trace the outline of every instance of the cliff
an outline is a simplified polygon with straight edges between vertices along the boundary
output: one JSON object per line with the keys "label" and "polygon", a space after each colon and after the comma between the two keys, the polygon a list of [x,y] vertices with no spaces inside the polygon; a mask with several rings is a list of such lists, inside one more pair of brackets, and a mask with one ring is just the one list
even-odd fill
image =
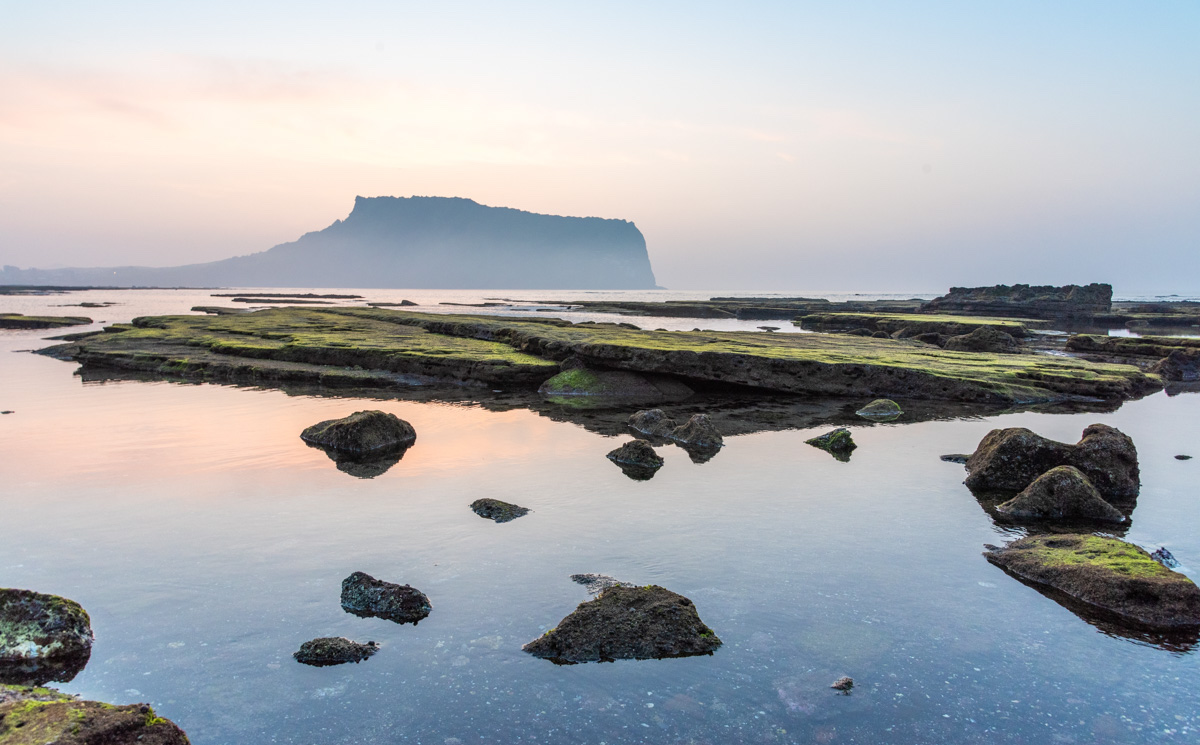
{"label": "cliff", "polygon": [[432,197],[357,197],[351,214],[326,228],[259,253],[214,262],[166,268],[124,267],[41,270],[6,267],[0,271],[0,284],[49,284],[72,285],[420,288],[475,289],[651,289],[656,286],[643,236],[634,224],[625,220],[555,216],[481,205],[469,199]]}

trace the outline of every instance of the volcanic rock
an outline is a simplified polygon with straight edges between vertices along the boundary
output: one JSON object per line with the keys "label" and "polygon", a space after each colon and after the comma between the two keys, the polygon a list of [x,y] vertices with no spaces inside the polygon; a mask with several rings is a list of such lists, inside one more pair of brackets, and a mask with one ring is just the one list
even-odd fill
{"label": "volcanic rock", "polygon": [[1018,518],[1053,519],[1087,519],[1122,523],[1127,519],[1121,512],[1103,499],[1100,494],[1083,473],[1073,466],[1058,466],[1041,475],[1014,498],[998,506],[997,511]]}
{"label": "volcanic rock", "polygon": [[380,646],[374,641],[361,644],[343,637],[323,637],[304,642],[293,656],[298,662],[313,666],[329,666],[352,662],[357,663],[373,655]]}
{"label": "volcanic rock", "polygon": [[69,681],[87,664],[94,638],[87,612],[76,602],[62,597],[19,589],[0,588],[0,683],[17,683],[39,685],[50,680]]}
{"label": "volcanic rock", "polygon": [[561,663],[575,663],[621,659],[653,659],[711,654],[721,645],[720,639],[700,619],[691,600],[656,585],[641,587],[614,586],[604,590],[596,599],[581,604],[556,627],[522,648],[529,653]]}
{"label": "volcanic rock", "polygon": [[650,444],[642,440],[635,439],[608,453],[607,457],[615,463],[636,466],[644,468],[657,469],[663,465],[664,461],[654,450]]}
{"label": "volcanic rock", "polygon": [[804,442],[829,453],[837,459],[844,462],[848,461],[851,453],[857,446],[853,441],[849,430],[845,428],[839,428]]}
{"label": "volcanic rock", "polygon": [[470,504],[471,510],[481,517],[492,520],[498,523],[508,522],[529,513],[530,509],[513,504],[490,498],[481,498]]}
{"label": "volcanic rock", "polygon": [[408,585],[400,585],[378,580],[363,572],[355,572],[342,582],[341,607],[348,612],[361,617],[379,617],[399,623],[417,623],[429,615],[431,606],[428,596]]}
{"label": "volcanic rock", "polygon": [[412,425],[392,414],[376,410],[363,410],[340,419],[322,421],[305,429],[300,437],[310,444],[343,452],[362,454],[395,450],[412,444],[417,437]]}
{"label": "volcanic rock", "polygon": [[1162,376],[1165,380],[1172,381],[1189,382],[1200,381],[1200,349],[1176,349],[1153,366],[1149,371]]}
{"label": "volcanic rock", "polygon": [[672,430],[667,436],[682,445],[690,447],[708,449],[715,449],[723,446],[723,437],[707,414],[695,414],[688,419],[688,421]]}
{"label": "volcanic rock", "polygon": [[0,692],[0,741],[8,745],[41,745],[46,742],[61,745],[188,745],[189,741],[184,732],[172,722],[159,716],[146,704],[115,706],[94,701],[81,701],[52,689],[17,687],[9,687]]}
{"label": "volcanic rock", "polygon": [[991,327],[979,327],[968,334],[950,337],[942,347],[948,351],[999,353],[1017,353],[1021,351],[1020,343],[1011,335]]}
{"label": "volcanic rock", "polygon": [[1079,469],[1106,499],[1136,497],[1140,487],[1140,479],[1136,450],[1130,438],[1114,428],[1101,424],[1093,424],[1086,428],[1079,443],[1072,445],[1047,439],[1024,428],[997,429],[988,433],[966,463],[967,477],[965,483],[972,490],[1020,491],[1026,488],[1039,476],[1060,465],[1072,465]]}
{"label": "volcanic rock", "polygon": [[1000,548],[995,548],[984,553],[988,561],[1025,580],[1054,588],[1080,601],[1113,613],[1128,621],[1156,628],[1200,627],[1200,589],[1187,577],[1164,567],[1141,548],[1123,541],[1091,535],[1051,534],[1026,537]]}
{"label": "volcanic rock", "polygon": [[589,573],[570,575],[570,579],[575,583],[583,585],[590,594],[594,596],[599,594],[610,587],[616,586],[627,587],[633,587],[634,585],[620,581],[610,576],[601,574]]}
{"label": "volcanic rock", "polygon": [[661,409],[650,409],[636,412],[629,418],[628,427],[648,435],[667,438],[678,425],[676,421],[667,417]]}

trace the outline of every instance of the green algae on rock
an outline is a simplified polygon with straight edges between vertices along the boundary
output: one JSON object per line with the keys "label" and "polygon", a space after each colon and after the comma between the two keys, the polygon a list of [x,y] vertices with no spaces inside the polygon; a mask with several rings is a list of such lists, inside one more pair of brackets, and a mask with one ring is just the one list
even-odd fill
{"label": "green algae on rock", "polygon": [[1018,338],[1028,335],[1026,321],[1007,318],[994,318],[937,314],[864,313],[837,312],[805,315],[795,322],[801,328],[818,331],[848,331],[862,329],[869,331],[881,331],[888,335],[900,333],[906,336],[928,333],[935,333],[950,336],[966,335],[980,328],[996,330]]}
{"label": "green algae on rock", "polygon": [[829,453],[836,459],[843,462],[848,462],[852,451],[858,446],[853,441],[850,431],[845,428],[838,428],[817,437],[806,440],[806,444],[812,445]]}
{"label": "green algae on rock", "polygon": [[606,588],[593,600],[582,603],[556,627],[522,647],[526,652],[562,664],[630,659],[657,659],[711,654],[723,644],[713,631],[702,622],[691,600],[657,585],[634,587],[615,585]]}
{"label": "green algae on rock", "polygon": [[87,664],[94,638],[87,612],[76,602],[62,597],[20,589],[0,588],[0,682],[41,684],[52,680],[69,681]]}
{"label": "green algae on rock", "polygon": [[539,387],[538,392],[548,396],[589,396],[605,398],[621,398],[642,401],[654,401],[686,398],[694,394],[693,390],[680,381],[664,376],[647,376],[623,370],[597,370],[579,366],[564,370],[546,381]]}
{"label": "green algae on rock", "polygon": [[1083,473],[1073,466],[1058,466],[1042,474],[1014,498],[997,506],[997,511],[1012,517],[1042,519],[1079,519],[1105,521],[1119,523],[1127,521],[1125,515],[1106,501]]}
{"label": "green algae on rock", "polygon": [[866,418],[885,421],[894,420],[903,414],[903,410],[896,402],[889,399],[877,399],[867,404],[855,412],[859,416]]}
{"label": "green algae on rock", "polygon": [[1200,626],[1200,589],[1187,577],[1164,567],[1141,548],[1117,539],[1077,534],[1028,536],[1001,548],[994,548],[984,553],[988,561],[1025,580],[1051,587],[1085,603],[1115,614],[1132,622],[1152,627],[1171,628]]}
{"label": "green algae on rock", "polygon": [[85,317],[61,316],[28,316],[17,313],[0,313],[0,329],[46,329],[91,324],[93,319]]}
{"label": "green algae on rock", "polygon": [[379,646],[376,642],[358,643],[344,637],[321,637],[303,643],[298,651],[292,655],[300,663],[312,666],[330,666],[352,662],[357,663],[370,657],[378,650]]}
{"label": "green algae on rock", "polygon": [[416,440],[416,433],[412,425],[390,413],[374,410],[362,410],[343,418],[323,421],[309,427],[302,432],[301,437],[307,443],[321,447],[349,453],[364,454],[393,450],[411,445]]}
{"label": "green algae on rock", "polygon": [[527,514],[532,510],[514,504],[491,498],[481,498],[471,503],[470,509],[481,517],[492,520],[497,523],[502,523],[512,521]]}
{"label": "green algae on rock", "polygon": [[45,745],[50,742],[59,745],[188,745],[189,741],[182,729],[169,720],[158,716],[150,706],[141,704],[119,706],[93,701],[81,701],[53,689],[37,688],[7,687],[0,694],[0,741],[6,745]]}

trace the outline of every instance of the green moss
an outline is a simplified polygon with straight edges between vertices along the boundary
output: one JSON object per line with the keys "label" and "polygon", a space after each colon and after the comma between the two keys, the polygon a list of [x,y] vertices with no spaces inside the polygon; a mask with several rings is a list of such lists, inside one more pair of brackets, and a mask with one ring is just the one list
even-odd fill
{"label": "green moss", "polygon": [[603,393],[606,388],[601,380],[593,371],[581,368],[563,371],[551,378],[543,384],[545,390],[550,393],[554,393],[566,391],[595,394]]}
{"label": "green moss", "polygon": [[1080,545],[1065,547],[1055,547],[1050,540],[1028,550],[1046,567],[1077,565],[1089,565],[1129,577],[1170,577],[1176,574],[1151,558],[1146,552],[1131,544],[1115,539],[1096,536],[1086,536]]}

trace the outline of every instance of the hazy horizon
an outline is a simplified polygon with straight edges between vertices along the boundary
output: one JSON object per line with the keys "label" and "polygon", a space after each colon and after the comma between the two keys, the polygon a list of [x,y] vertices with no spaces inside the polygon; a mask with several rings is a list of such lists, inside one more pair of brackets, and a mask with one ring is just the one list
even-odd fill
{"label": "hazy horizon", "polygon": [[628,219],[643,231],[658,284],[674,289],[782,290],[819,287],[941,290],[952,285],[1111,282],[1119,295],[1200,292],[1200,166],[1199,5],[1181,2],[1147,5],[1010,3],[994,8],[925,2],[900,9],[885,3],[756,3],[734,9],[681,3],[567,8],[552,4],[404,3],[279,4],[249,1],[188,7],[132,2],[48,2],[8,8],[0,43],[0,264],[36,268],[191,264],[259,252],[347,217],[356,196],[448,196],[538,213]]}

